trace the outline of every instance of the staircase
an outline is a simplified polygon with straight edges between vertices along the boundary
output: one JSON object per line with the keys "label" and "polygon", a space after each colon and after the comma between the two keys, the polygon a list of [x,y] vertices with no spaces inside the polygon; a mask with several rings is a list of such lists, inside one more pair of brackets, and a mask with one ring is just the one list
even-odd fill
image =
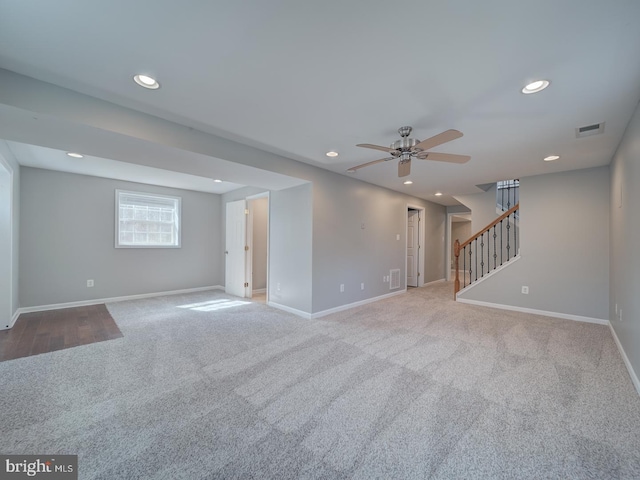
{"label": "staircase", "polygon": [[[455,267],[454,300],[460,290],[469,286],[511,261],[518,254],[519,248],[518,228],[519,216],[518,180],[497,182],[497,205],[502,214],[488,225],[462,243],[456,238],[454,245]],[[460,267],[462,267],[462,280],[460,276]]]}

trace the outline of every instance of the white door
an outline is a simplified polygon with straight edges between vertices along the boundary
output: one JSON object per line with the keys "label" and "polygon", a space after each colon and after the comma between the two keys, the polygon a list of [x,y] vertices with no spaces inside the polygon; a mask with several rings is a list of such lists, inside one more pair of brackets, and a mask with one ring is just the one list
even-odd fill
{"label": "white door", "polygon": [[419,236],[419,210],[408,210],[407,244],[407,286],[418,287],[418,276]]}
{"label": "white door", "polygon": [[246,254],[245,250],[246,242],[246,203],[244,199],[239,201],[226,203],[226,221],[225,268],[225,292],[229,294],[241,297],[245,297],[245,270]]}

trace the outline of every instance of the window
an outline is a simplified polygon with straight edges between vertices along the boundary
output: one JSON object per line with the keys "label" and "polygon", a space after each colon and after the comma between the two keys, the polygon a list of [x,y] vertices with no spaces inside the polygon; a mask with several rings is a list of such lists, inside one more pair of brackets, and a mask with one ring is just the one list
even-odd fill
{"label": "window", "polygon": [[181,198],[154,194],[149,194],[119,190],[116,190],[116,248],[150,247],[180,248],[180,241]]}
{"label": "window", "polygon": [[497,183],[497,190],[519,187],[519,179],[513,179],[515,180],[511,180],[499,181]]}

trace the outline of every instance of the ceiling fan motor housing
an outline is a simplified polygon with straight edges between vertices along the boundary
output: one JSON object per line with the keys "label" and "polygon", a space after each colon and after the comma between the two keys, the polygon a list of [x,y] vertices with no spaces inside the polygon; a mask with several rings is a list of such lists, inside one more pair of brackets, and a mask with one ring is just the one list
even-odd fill
{"label": "ceiling fan motor housing", "polygon": [[411,151],[419,142],[417,139],[409,138],[412,130],[412,126],[405,126],[398,129],[398,132],[402,138],[396,141],[390,145],[390,149],[396,150],[396,152],[390,152],[393,156],[398,157],[404,152]]}

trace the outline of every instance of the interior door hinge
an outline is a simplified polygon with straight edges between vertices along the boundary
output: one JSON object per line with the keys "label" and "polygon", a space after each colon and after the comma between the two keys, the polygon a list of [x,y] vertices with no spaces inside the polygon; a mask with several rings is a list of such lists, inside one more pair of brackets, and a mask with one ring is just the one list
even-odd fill
{"label": "interior door hinge", "polygon": [[249,286],[248,282],[245,282],[244,287],[248,287]]}
{"label": "interior door hinge", "polygon": [[249,250],[249,246],[245,246],[245,251],[248,251]]}

